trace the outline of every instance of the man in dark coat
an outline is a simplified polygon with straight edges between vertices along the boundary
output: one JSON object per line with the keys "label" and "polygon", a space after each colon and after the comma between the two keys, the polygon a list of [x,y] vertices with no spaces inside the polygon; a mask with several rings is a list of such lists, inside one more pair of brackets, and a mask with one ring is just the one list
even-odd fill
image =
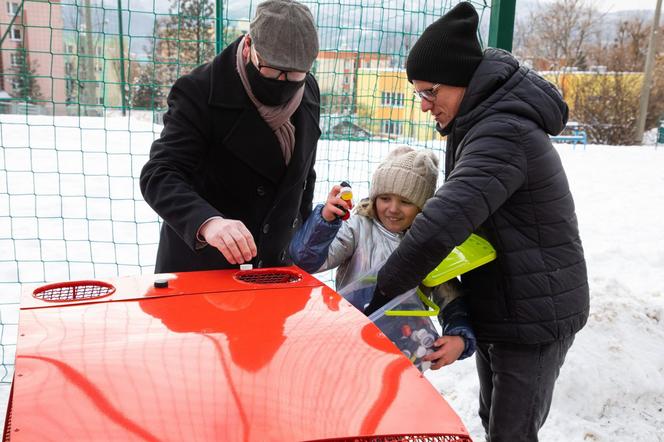
{"label": "man in dark coat", "polygon": [[164,130],[151,147],[150,156],[141,173],[140,186],[146,201],[164,219],[157,256],[155,272],[170,272],[228,268],[249,261],[257,267],[290,265],[287,249],[293,232],[310,213],[315,181],[314,163],[319,135],[320,93],[315,78],[308,73],[318,53],[318,39],[312,15],[306,6],[291,0],[268,0],[258,6],[248,34],[238,39],[210,62],[195,69],[175,82],[168,97],[169,108],[164,117]]}
{"label": "man in dark coat", "polygon": [[407,74],[421,100],[422,112],[431,112],[441,134],[447,136],[445,183],[425,205],[400,245],[379,272],[377,286],[368,314],[393,297],[415,286],[458,245],[474,232],[486,237],[498,251],[496,260],[461,277],[477,339],[476,363],[480,381],[480,416],[489,441],[534,441],[549,412],[555,380],[576,334],[586,323],[589,310],[589,294],[585,261],[572,197],[561,161],[547,134],[557,134],[565,127],[569,110],[554,86],[530,70],[521,66],[510,53],[497,49],[481,50],[477,35],[478,15],[469,2],[459,4],[427,28],[410,51],[407,61]]}

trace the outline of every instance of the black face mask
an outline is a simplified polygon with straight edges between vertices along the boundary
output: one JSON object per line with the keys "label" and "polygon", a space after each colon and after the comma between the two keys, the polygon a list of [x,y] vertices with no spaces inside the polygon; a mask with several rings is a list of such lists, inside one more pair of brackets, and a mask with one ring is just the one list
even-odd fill
{"label": "black face mask", "polygon": [[436,123],[436,127],[435,127],[439,134],[444,137],[449,135],[450,134],[452,130],[452,126],[453,126],[455,122],[454,118],[446,127],[441,127],[440,124]]}
{"label": "black face mask", "polygon": [[282,105],[288,102],[302,86],[306,80],[296,81],[280,80],[267,78],[261,75],[259,71],[253,62],[249,61],[246,66],[247,76],[254,95],[260,102],[268,106],[275,106]]}

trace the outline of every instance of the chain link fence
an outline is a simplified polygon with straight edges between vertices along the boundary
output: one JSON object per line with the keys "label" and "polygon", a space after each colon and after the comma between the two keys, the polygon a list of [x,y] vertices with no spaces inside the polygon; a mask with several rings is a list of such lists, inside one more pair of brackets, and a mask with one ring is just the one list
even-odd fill
{"label": "chain link fence", "polygon": [[[82,0],[76,1],[0,0],[0,251],[0,350],[2,357],[0,383],[12,382],[21,284],[94,278],[152,272],[161,220],[143,201],[138,185],[139,173],[148,156],[151,143],[159,134],[168,91],[176,78],[212,58],[222,48],[247,31],[258,1],[170,0]],[[444,145],[414,99],[403,67],[407,53],[424,28],[451,8],[458,1],[352,0],[345,1],[305,0],[318,24],[321,51],[313,69],[321,90],[321,140],[318,147],[316,201],[323,201],[331,185],[352,177],[356,195],[366,196],[372,170],[396,142],[435,150],[442,156]],[[487,39],[491,9],[488,1],[473,1],[480,15],[482,42]]]}

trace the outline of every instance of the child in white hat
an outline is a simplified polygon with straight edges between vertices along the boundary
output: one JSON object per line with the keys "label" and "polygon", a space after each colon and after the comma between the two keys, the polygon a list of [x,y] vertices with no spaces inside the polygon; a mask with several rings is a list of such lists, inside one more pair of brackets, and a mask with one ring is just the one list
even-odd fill
{"label": "child in white hat", "polygon": [[[369,198],[361,201],[348,221],[342,222],[341,218],[351,205],[339,196],[341,186],[333,186],[324,205],[318,205],[295,235],[290,246],[290,253],[294,263],[309,272],[314,273],[336,268],[336,289],[340,290],[364,275],[377,265],[385,261],[396,248],[425,203],[435,192],[438,174],[438,158],[431,152],[424,150],[415,150],[407,146],[401,146],[391,151],[375,171],[371,182]],[[430,367],[436,369],[473,354],[475,347],[475,335],[469,324],[458,281],[453,280],[434,288],[432,296],[441,308],[441,324],[444,336],[436,341],[436,346],[446,350],[441,358]]]}

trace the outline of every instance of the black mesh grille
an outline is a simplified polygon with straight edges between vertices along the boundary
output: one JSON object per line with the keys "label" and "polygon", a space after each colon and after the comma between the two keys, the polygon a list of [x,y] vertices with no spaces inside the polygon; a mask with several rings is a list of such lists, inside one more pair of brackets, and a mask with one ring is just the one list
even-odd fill
{"label": "black mesh grille", "polygon": [[5,424],[2,442],[9,442],[10,440],[12,428],[12,405],[13,389],[13,385],[11,391],[10,389],[10,394],[8,402],[6,416],[5,420]]}
{"label": "black mesh grille", "polygon": [[8,442],[10,441],[11,431],[11,408],[9,408],[7,412],[6,420],[5,425],[3,436],[3,442]]}
{"label": "black mesh grille", "polygon": [[391,435],[389,436],[376,436],[354,437],[331,439],[326,439],[326,442],[473,442],[468,436],[448,435]]}
{"label": "black mesh grille", "polygon": [[259,270],[252,270],[237,273],[234,277],[238,280],[246,283],[257,284],[272,284],[291,283],[300,281],[302,279],[301,275],[295,272],[288,271],[270,270],[263,271]]}
{"label": "black mesh grille", "polygon": [[115,289],[112,285],[96,281],[79,281],[57,284],[53,284],[41,287],[37,289],[33,292],[33,296],[44,301],[55,302],[63,302],[94,299],[107,296],[113,293]]}

